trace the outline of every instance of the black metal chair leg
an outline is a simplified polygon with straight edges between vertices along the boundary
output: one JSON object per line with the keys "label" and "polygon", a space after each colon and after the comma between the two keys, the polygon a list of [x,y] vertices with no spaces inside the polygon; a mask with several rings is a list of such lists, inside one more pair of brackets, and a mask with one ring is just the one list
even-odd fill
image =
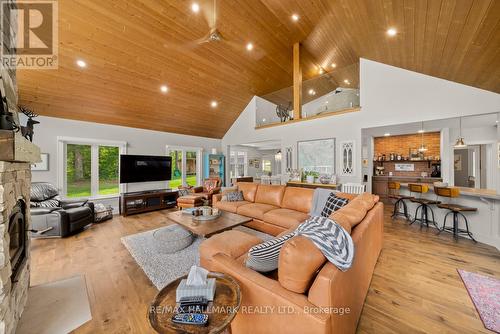
{"label": "black metal chair leg", "polygon": [[468,221],[465,215],[460,212],[457,214],[460,214],[464,219],[466,227],[466,232],[469,237],[470,237],[473,242],[477,243],[477,241],[473,238],[472,234],[469,230],[468,225]]}
{"label": "black metal chair leg", "polygon": [[408,213],[408,208],[406,203],[403,199],[402,204],[403,202],[403,207],[404,213],[406,220],[411,220],[411,218]]}
{"label": "black metal chair leg", "polygon": [[447,220],[448,216],[449,215],[453,213],[454,212],[450,211],[445,215],[443,225],[441,229],[438,229],[438,231],[437,235],[438,235],[445,230]]}
{"label": "black metal chair leg", "polygon": [[455,240],[458,240],[458,217],[457,212],[453,212],[453,235]]}
{"label": "black metal chair leg", "polygon": [[432,223],[435,227],[439,229],[439,228],[435,220],[434,212],[432,208],[430,206],[429,208],[431,212],[432,218]]}
{"label": "black metal chair leg", "polygon": [[416,209],[414,218],[410,223],[409,225],[411,225],[417,221],[418,220],[417,216],[418,218],[418,210],[421,209],[422,205],[423,204],[419,205]]}

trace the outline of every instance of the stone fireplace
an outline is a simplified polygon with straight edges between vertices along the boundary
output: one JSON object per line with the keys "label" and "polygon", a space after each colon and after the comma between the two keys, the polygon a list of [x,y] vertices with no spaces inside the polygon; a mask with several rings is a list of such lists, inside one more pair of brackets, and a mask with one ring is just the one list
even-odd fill
{"label": "stone fireplace", "polygon": [[30,266],[29,239],[27,233],[30,227],[29,203],[31,179],[30,163],[0,161],[0,333],[13,333],[26,303],[29,284]]}
{"label": "stone fireplace", "polygon": [[[30,241],[28,235],[31,223],[30,209],[31,163],[40,161],[40,149],[22,136],[20,132],[0,129],[0,333],[10,334],[15,332],[19,320],[26,304],[30,277]],[[19,119],[17,113],[18,98],[15,68],[5,68],[0,62],[0,87],[2,110],[13,113],[15,123],[19,127]],[[4,12],[1,49],[10,54],[15,53],[17,25],[17,17]],[[15,8],[16,4],[15,0],[7,0],[8,6],[3,8],[4,10]]]}

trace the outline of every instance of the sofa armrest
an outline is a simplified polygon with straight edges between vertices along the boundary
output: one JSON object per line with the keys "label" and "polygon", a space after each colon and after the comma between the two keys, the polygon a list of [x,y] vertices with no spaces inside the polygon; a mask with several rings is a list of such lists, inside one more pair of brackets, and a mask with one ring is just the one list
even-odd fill
{"label": "sofa armrest", "polygon": [[198,193],[203,192],[203,186],[197,186],[199,187],[195,187],[191,188],[191,191],[194,193]]}
{"label": "sofa armrest", "polygon": [[60,207],[49,207],[51,208],[45,207],[33,207],[31,208],[30,209],[30,213],[32,216],[39,215],[43,215],[51,213],[54,211],[63,209]]}
{"label": "sofa armrest", "polygon": [[262,242],[262,239],[250,234],[236,230],[230,230],[215,235],[201,243],[199,251],[200,253],[200,262],[201,266],[213,271],[212,264],[213,266],[212,260],[215,254],[223,254],[234,259],[238,258],[248,252],[251,247]]}
{"label": "sofa armrest", "polygon": [[215,206],[216,203],[221,201],[222,199],[222,194],[215,194],[214,196],[213,194],[212,201],[212,206]]}
{"label": "sofa armrest", "polygon": [[[320,312],[316,306],[309,302],[306,295],[293,292],[282,287],[279,282],[248,268],[229,256],[220,253],[213,256],[214,270],[230,275],[238,281],[242,295],[242,301],[240,311],[233,322],[231,327],[234,333],[244,333],[277,332],[290,333],[329,333],[330,315],[326,312]],[[256,309],[263,310],[265,312],[251,312]]]}

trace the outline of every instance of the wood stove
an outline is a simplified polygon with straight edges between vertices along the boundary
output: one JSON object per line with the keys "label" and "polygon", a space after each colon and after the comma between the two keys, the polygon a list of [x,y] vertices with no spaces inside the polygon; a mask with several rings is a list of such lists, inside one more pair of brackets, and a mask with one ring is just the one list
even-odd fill
{"label": "wood stove", "polygon": [[18,272],[26,258],[27,254],[26,250],[27,238],[25,215],[26,206],[24,201],[19,200],[12,210],[9,221],[9,230],[8,230],[10,239],[9,248],[9,252],[12,270],[11,279],[12,282],[16,282]]}

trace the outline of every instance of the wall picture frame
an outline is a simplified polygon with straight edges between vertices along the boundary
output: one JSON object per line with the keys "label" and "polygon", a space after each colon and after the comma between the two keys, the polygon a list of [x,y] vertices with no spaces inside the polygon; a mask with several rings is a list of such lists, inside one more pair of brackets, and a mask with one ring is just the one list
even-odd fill
{"label": "wall picture frame", "polygon": [[35,163],[31,165],[31,171],[48,171],[49,169],[49,154],[47,153],[41,153],[41,162]]}
{"label": "wall picture frame", "polygon": [[314,171],[323,174],[327,174],[331,175],[335,174],[336,160],[336,138],[325,138],[327,139],[322,139],[302,141],[297,141],[297,166],[299,170],[310,171]]}

